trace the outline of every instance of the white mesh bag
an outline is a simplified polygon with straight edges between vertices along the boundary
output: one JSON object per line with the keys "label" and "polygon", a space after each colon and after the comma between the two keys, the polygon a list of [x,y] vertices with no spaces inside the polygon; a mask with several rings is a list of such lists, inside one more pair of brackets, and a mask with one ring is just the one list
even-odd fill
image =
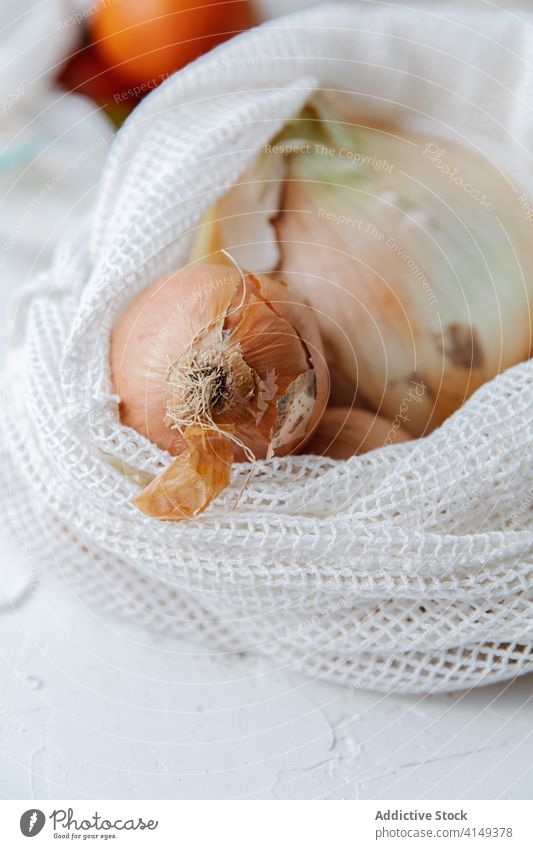
{"label": "white mesh bag", "polygon": [[193,228],[204,210],[232,184],[256,154],[317,88],[351,91],[358,114],[472,145],[505,169],[524,193],[532,192],[530,151],[533,144],[530,58],[533,53],[533,29],[509,11],[464,9],[435,4],[417,10],[366,4],[321,7],[273,22],[232,41],[169,80],[144,101],[117,136],[108,159],[98,203],[87,221],[68,234],[21,321],[3,376],[1,509],[40,564],[54,568],[82,599],[102,611],[206,644],[209,651],[251,650],[271,656],[276,664],[351,686],[418,692],[465,688],[519,675],[533,668],[533,475],[531,459],[533,396],[533,363],[520,364],[481,389],[439,429],[424,439],[379,450],[345,462],[302,456],[260,463],[236,509],[233,502],[249,473],[248,465],[234,467],[233,484],[198,520],[177,524],[154,521],[141,515],[130,502],[139,490],[136,472],[158,473],[172,458],[117,421],[107,365],[110,326],[136,291],[185,262]]}

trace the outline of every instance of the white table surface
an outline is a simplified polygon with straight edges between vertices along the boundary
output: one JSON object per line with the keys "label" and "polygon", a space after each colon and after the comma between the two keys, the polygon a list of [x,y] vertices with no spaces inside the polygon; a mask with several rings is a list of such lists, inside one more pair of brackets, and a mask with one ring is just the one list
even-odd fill
{"label": "white table surface", "polygon": [[[209,654],[205,647],[191,646],[102,616],[84,607],[53,579],[48,579],[15,610],[7,605],[0,614],[0,797],[10,798],[160,798],[362,799],[533,798],[533,676],[461,694],[419,697],[377,694],[365,691],[345,692],[343,688],[274,669],[267,661],[250,656]],[[20,551],[0,537],[0,558],[4,593],[13,592],[25,581],[29,570]]]}
{"label": "white table surface", "polygon": [[[348,694],[338,687],[274,669],[265,661],[249,656],[218,655],[101,617],[79,604],[63,586],[50,580],[15,610],[8,603],[0,612],[0,798],[256,798],[279,799],[324,798],[531,798],[533,794],[533,676],[463,694],[413,698],[359,691]],[[37,164],[22,183],[9,172],[1,174],[2,208],[0,231],[4,240],[15,233],[1,257],[0,299],[4,305],[8,294],[24,285],[36,268],[45,267],[62,220],[86,188],[65,180],[36,207],[27,199],[37,195],[47,173]],[[24,584],[29,570],[19,550],[3,537],[0,526],[0,602]],[[8,330],[0,310],[0,338]],[[95,126],[93,135],[99,139],[102,130]],[[292,9],[305,3],[293,0]]]}

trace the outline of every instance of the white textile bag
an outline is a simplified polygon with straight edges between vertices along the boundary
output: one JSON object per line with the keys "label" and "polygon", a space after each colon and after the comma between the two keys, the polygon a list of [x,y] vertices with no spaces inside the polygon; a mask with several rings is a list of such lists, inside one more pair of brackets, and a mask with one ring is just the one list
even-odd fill
{"label": "white textile bag", "polygon": [[302,455],[260,463],[235,510],[234,501],[249,473],[248,465],[234,467],[233,483],[198,520],[174,524],[147,519],[132,504],[142,478],[159,472],[171,457],[118,422],[108,369],[109,332],[115,317],[139,289],[185,262],[192,232],[204,210],[228,189],[261,149],[317,88],[349,92],[360,119],[391,123],[466,145],[492,159],[531,198],[533,14],[525,12],[529,27],[509,11],[434,4],[417,9],[366,4],[327,5],[269,23],[226,44],[168,80],[138,107],[117,136],[108,158],[98,202],[83,225],[68,234],[30,308],[3,375],[1,509],[40,562],[55,568],[82,599],[97,609],[223,650],[251,650],[272,656],[276,663],[350,686],[418,692],[465,688],[511,677],[533,669],[533,471],[532,466],[533,362],[518,365],[483,387],[439,429],[423,439],[378,450],[344,462]]}

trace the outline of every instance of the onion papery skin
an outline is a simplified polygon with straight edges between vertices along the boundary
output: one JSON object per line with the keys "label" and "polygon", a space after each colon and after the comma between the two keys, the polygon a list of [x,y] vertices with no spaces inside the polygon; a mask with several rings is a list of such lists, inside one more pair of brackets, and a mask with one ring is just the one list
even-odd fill
{"label": "onion papery skin", "polygon": [[337,460],[346,460],[353,456],[360,455],[379,448],[403,443],[413,439],[401,426],[398,420],[392,421],[373,412],[361,409],[346,407],[330,407],[324,413],[311,439],[304,449],[303,453],[328,457]]}
{"label": "onion papery skin", "polygon": [[[214,411],[213,424],[227,433],[232,444],[235,461],[267,458],[272,452],[272,439],[280,416],[278,404],[301,375],[311,373],[314,395],[304,432],[299,431],[275,446],[275,454],[284,455],[300,449],[313,431],[326,405],[329,391],[328,373],[317,323],[312,310],[296,300],[283,282],[246,273],[243,296],[243,278],[239,272],[226,266],[205,264],[188,267],[148,286],[126,308],[115,323],[111,336],[110,361],[112,382],[120,399],[119,414],[122,423],[132,428],[169,453],[177,456],[187,447],[184,438],[185,425],[180,429],[168,414],[172,403],[169,381],[173,366],[190,351],[203,356],[214,350],[224,357],[231,349],[248,365],[261,385],[249,402],[241,401],[218,414]],[[207,428],[207,422],[195,422]]]}

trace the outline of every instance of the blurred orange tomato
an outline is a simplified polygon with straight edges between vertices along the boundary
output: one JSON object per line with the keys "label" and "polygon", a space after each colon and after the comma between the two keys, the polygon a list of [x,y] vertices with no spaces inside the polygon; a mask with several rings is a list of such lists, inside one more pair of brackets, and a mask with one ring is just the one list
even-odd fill
{"label": "blurred orange tomato", "polygon": [[139,100],[132,95],[130,99],[123,96],[124,81],[111,70],[104,66],[99,56],[95,54],[94,48],[89,45],[80,48],[72,54],[58,76],[58,83],[68,91],[88,97],[100,107],[117,125],[121,124]]}
{"label": "blurred orange tomato", "polygon": [[156,82],[182,67],[219,43],[257,23],[252,1],[247,0],[158,0],[102,0],[89,22],[90,33],[95,46],[106,65],[133,83]]}

